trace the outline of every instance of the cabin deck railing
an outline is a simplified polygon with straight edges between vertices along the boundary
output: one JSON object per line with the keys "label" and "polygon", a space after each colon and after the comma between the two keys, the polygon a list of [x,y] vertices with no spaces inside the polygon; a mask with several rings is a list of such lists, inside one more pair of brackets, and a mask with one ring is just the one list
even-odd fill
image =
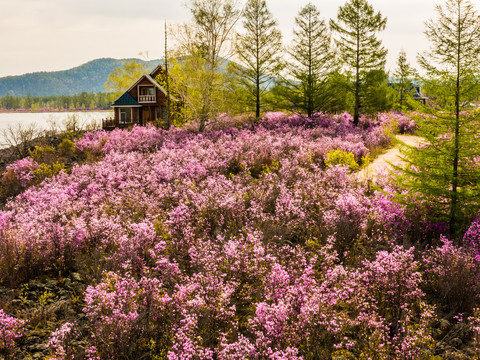
{"label": "cabin deck railing", "polygon": [[138,124],[138,121],[120,122],[113,118],[102,119],[102,129],[109,129],[111,130],[115,128],[127,128],[135,124]]}
{"label": "cabin deck railing", "polygon": [[156,101],[156,96],[154,95],[139,95],[138,100],[139,103],[155,103]]}
{"label": "cabin deck railing", "polygon": [[107,118],[102,120],[102,128],[104,129],[109,128],[113,128],[117,126],[116,122],[114,118]]}

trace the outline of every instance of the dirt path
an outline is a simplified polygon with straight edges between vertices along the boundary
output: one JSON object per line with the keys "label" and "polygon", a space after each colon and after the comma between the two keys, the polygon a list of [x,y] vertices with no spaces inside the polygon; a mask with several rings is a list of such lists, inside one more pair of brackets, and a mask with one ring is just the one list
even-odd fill
{"label": "dirt path", "polygon": [[[389,163],[396,165],[401,165],[402,163],[400,149],[400,145],[396,145],[396,146],[388,150],[384,153],[379,156],[366,167],[359,171],[356,175],[361,179],[374,179],[375,175],[386,170],[390,167]],[[425,142],[425,139],[417,136],[409,135],[396,135],[397,140],[401,141],[407,145],[416,147]]]}

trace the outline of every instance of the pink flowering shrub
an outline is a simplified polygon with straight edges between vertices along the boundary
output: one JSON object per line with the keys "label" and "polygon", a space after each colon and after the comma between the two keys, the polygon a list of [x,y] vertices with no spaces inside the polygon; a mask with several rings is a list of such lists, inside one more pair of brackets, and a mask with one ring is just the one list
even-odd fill
{"label": "pink flowering shrub", "polygon": [[[368,146],[374,146],[387,145],[391,140],[382,133],[378,133],[377,129],[382,129],[381,125],[370,127],[366,130],[359,130],[352,125],[353,118],[347,113],[331,116],[324,114],[316,114],[311,118],[298,115],[289,116],[280,112],[276,113],[268,113],[258,122],[254,124],[245,121],[241,125],[237,123],[237,127],[221,127],[221,130],[213,130],[198,136],[186,130],[174,130],[167,132],[150,126],[144,127],[135,126],[131,131],[116,129],[110,132],[100,131],[87,133],[83,138],[76,141],[75,145],[78,150],[91,152],[97,154],[101,153],[139,151],[145,152],[164,146],[170,146],[192,140],[197,141],[203,137],[209,140],[213,140],[223,136],[240,137],[258,136],[262,137],[274,135],[278,137],[282,133],[296,134],[301,135],[301,139],[305,141],[310,137],[316,138],[323,137],[325,141],[333,141],[333,146],[326,150],[324,154],[330,150],[337,149],[352,152],[360,159],[368,153]],[[341,149],[334,143],[343,142]]]}
{"label": "pink flowering shrub", "polygon": [[472,333],[472,347],[477,355],[480,351],[480,308],[474,308],[473,310],[473,314],[466,319],[467,320],[466,322],[469,326]]}
{"label": "pink flowering shrub", "polygon": [[414,134],[418,128],[418,126],[413,119],[410,118],[404,115],[403,116],[399,116],[397,120],[398,122],[398,129],[401,135],[402,134]]}
{"label": "pink flowering shrub", "polygon": [[22,337],[25,331],[24,325],[25,327],[26,322],[17,318],[11,316],[5,313],[3,309],[0,309],[0,352],[7,360],[11,355],[16,345],[16,340]]}
{"label": "pink flowering shrub", "polygon": [[480,217],[477,217],[470,225],[464,235],[463,240],[465,245],[472,253],[473,258],[476,262],[480,263]]}
{"label": "pink flowering shrub", "polygon": [[60,327],[52,333],[48,341],[47,345],[53,355],[48,359],[55,360],[70,360],[75,358],[72,352],[72,348],[71,341],[75,338],[79,336],[78,332],[75,330],[76,322],[72,323],[66,322]]}
{"label": "pink flowering shrub", "polygon": [[[29,157],[27,157],[20,160],[18,160],[11,164],[6,167],[6,171],[12,173],[17,181],[19,182],[21,187],[27,187],[34,179],[35,174],[35,170],[40,166],[36,161]],[[4,183],[5,181],[6,174],[4,174],[2,179]]]}
{"label": "pink flowering shrub", "polygon": [[408,233],[413,225],[405,206],[395,202],[394,197],[390,195],[378,194],[372,200],[372,205],[373,211],[369,215],[369,222],[367,231],[371,237],[378,239],[385,239],[393,244],[398,243],[404,243],[404,241],[408,240]]}
{"label": "pink flowering shrub", "polygon": [[[467,246],[466,248],[455,245],[449,240],[443,237],[442,242],[442,246],[428,250],[423,257],[423,261],[425,281],[425,288],[429,296],[430,296],[438,302],[437,306],[441,307],[444,312],[452,314],[464,313],[467,314],[472,314],[473,310],[480,298],[480,290],[477,280],[480,273],[480,265],[475,257],[475,252],[472,252]],[[463,294],[459,298],[458,294]]]}
{"label": "pink flowering shrub", "polygon": [[446,264],[434,248],[428,257],[415,256],[415,249],[406,250],[412,233],[423,225],[424,217],[413,221],[411,215],[388,195],[374,191],[342,165],[325,166],[326,154],[336,150],[348,152],[359,165],[372,150],[390,143],[383,121],[373,120],[360,127],[353,126],[351,115],[316,114],[310,118],[271,112],[257,122],[237,122],[226,118],[223,125],[201,134],[180,128],[168,132],[150,127],[134,127],[132,131],[92,132],[76,142],[76,147],[98,160],[75,166],[69,174],[63,172],[26,191],[7,203],[0,213],[0,280],[13,286],[48,273],[79,271],[87,284],[82,322],[64,325],[53,333],[50,340],[51,356],[72,358],[71,338],[81,333],[86,359],[166,358],[171,359],[326,359],[331,357],[417,359],[433,347],[430,322],[435,317],[430,285],[447,281]]}
{"label": "pink flowering shrub", "polygon": [[[102,282],[96,286],[89,286],[85,294],[86,306],[84,310],[90,325],[91,339],[90,357],[98,356],[103,359],[108,358],[116,359],[125,358],[133,358],[142,351],[144,335],[150,334],[152,323],[156,321],[164,322],[172,309],[171,303],[172,299],[162,291],[162,282],[155,278],[149,279],[144,277],[137,281],[131,276],[127,275],[123,276],[111,272],[106,274]],[[163,326],[168,325],[163,322]]]}
{"label": "pink flowering shrub", "polygon": [[384,322],[385,329],[389,330],[384,336],[395,358],[412,359],[419,358],[424,348],[428,348],[433,339],[429,330],[430,323],[433,319],[433,310],[425,301],[423,292],[420,288],[422,281],[422,274],[418,271],[419,263],[414,260],[413,249],[406,250],[397,245],[391,252],[379,251],[374,261],[364,261],[364,269],[360,276],[370,303],[376,308],[376,312]]}
{"label": "pink flowering shrub", "polygon": [[90,132],[87,132],[82,138],[75,141],[75,148],[81,151],[89,150],[94,153],[99,155],[102,151],[103,146],[109,137],[108,133],[105,131],[94,131]]}
{"label": "pink flowering shrub", "polygon": [[402,134],[413,134],[419,128],[415,121],[413,116],[398,112],[392,111],[388,113],[381,113],[377,114],[377,118],[380,123],[387,125],[393,126],[393,131]]}

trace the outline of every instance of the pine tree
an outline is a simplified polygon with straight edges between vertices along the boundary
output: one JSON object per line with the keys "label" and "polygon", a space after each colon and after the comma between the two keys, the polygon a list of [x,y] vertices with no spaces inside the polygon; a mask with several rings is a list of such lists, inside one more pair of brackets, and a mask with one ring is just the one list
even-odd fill
{"label": "pine tree", "polygon": [[237,37],[237,56],[241,66],[238,66],[236,70],[240,76],[240,80],[247,89],[255,105],[255,113],[257,118],[259,118],[262,104],[262,97],[272,80],[272,76],[279,70],[283,46],[281,41],[282,37],[276,21],[268,9],[265,0],[248,0],[245,8],[243,12],[244,19],[243,26],[245,31]]}
{"label": "pine tree", "polygon": [[371,70],[365,74],[365,77],[363,81],[360,94],[363,99],[362,106],[363,112],[367,114],[374,115],[379,112],[384,112],[389,111],[393,108],[394,98],[394,91],[388,84],[388,75],[382,70]]}
{"label": "pine tree", "polygon": [[396,91],[398,95],[398,101],[400,109],[402,109],[404,105],[407,98],[410,97],[413,89],[413,85],[412,78],[416,73],[415,69],[408,63],[405,50],[401,50],[397,59],[397,66],[394,72],[395,81],[394,83]]}
{"label": "pine tree", "polygon": [[317,8],[310,3],[301,9],[295,20],[294,39],[289,51],[294,61],[288,66],[288,71],[293,81],[288,81],[290,96],[297,108],[301,109],[311,116],[313,112],[321,109],[322,105],[326,100],[326,82],[328,79],[328,74],[335,70],[335,56],[331,48],[331,36],[327,26],[324,20],[320,18],[320,14]]}
{"label": "pine tree", "polygon": [[373,7],[365,0],[351,0],[344,5],[340,7],[337,16],[337,22],[330,20],[330,27],[338,34],[339,38],[335,41],[342,61],[347,70],[352,71],[354,75],[354,84],[351,90],[354,94],[355,98],[354,117],[354,124],[357,125],[359,120],[361,103],[361,86],[367,72],[371,70],[383,70],[386,60],[387,50],[382,46],[381,41],[377,39],[376,33],[385,29],[387,19],[383,17],[380,12],[374,13]]}
{"label": "pine tree", "polygon": [[426,34],[431,43],[431,49],[418,56],[419,63],[426,71],[425,85],[429,95],[437,100],[437,110],[432,116],[425,119],[421,124],[422,134],[429,142],[420,149],[410,149],[406,154],[411,166],[406,173],[407,177],[403,181],[421,196],[437,206],[440,218],[448,222],[451,237],[458,235],[464,221],[469,221],[468,217],[474,216],[480,207],[480,140],[478,136],[479,118],[476,113],[467,111],[471,101],[480,94],[480,16],[469,0],[447,0],[443,6],[436,6],[437,18],[426,22]]}

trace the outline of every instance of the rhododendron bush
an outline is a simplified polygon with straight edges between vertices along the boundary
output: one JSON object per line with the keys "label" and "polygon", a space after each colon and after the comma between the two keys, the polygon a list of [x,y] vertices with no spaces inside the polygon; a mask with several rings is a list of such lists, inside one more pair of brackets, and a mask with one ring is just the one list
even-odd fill
{"label": "rhododendron bush", "polygon": [[24,325],[25,325],[25,321],[19,319],[9,315],[4,312],[3,309],[0,309],[0,352],[4,357],[8,359],[12,352],[15,346],[15,340],[22,337],[25,330]]}
{"label": "rhododendron bush", "polygon": [[[175,359],[324,359],[332,358],[419,359],[434,344],[432,329],[437,304],[429,302],[431,284],[447,279],[449,266],[442,258],[459,256],[457,250],[433,249],[422,259],[415,255],[413,234],[422,234],[424,223],[387,194],[377,191],[358,179],[348,166],[324,163],[329,152],[337,149],[350,154],[360,166],[372,152],[391,143],[387,128],[392,123],[382,118],[354,127],[350,115],[315,115],[311,118],[272,113],[255,123],[226,122],[201,134],[178,128],[167,132],[153,127],[135,127],[130,131],[122,130],[89,132],[75,144],[78,149],[95,155],[99,160],[74,167],[69,174],[62,172],[12,199],[0,213],[0,280],[9,285],[20,284],[44,273],[80,271],[89,284],[83,296],[82,321],[66,324],[53,332],[48,344],[55,359],[85,358],[98,359],[166,358]],[[468,237],[472,267],[477,267],[478,229],[473,225]],[[26,161],[17,166],[28,170],[9,169],[26,181],[32,164]],[[72,351],[72,337],[82,337],[82,351]],[[405,122],[403,116],[396,123]]]}

